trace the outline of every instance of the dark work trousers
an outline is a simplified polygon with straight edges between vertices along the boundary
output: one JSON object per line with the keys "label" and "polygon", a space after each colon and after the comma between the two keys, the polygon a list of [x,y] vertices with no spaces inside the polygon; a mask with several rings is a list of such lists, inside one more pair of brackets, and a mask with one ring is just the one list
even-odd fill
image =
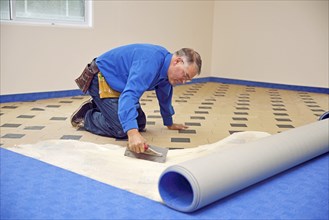
{"label": "dark work trousers", "polygon": [[[118,98],[105,98],[101,99],[99,96],[99,87],[97,74],[95,74],[88,91],[91,96],[93,100],[93,104],[94,108],[88,110],[85,116],[85,121],[84,128],[88,131],[95,134],[110,137],[122,139],[127,138],[127,136],[123,129],[118,116]],[[144,129],[146,125],[146,117],[139,103],[135,104],[140,107],[137,108],[138,113],[137,122],[140,130]]]}

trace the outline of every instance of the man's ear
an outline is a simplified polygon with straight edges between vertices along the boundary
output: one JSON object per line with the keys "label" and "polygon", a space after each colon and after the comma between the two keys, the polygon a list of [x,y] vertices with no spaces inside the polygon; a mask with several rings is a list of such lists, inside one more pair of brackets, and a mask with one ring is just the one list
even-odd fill
{"label": "man's ear", "polygon": [[182,58],[180,57],[175,57],[174,59],[174,63],[175,65],[182,61]]}

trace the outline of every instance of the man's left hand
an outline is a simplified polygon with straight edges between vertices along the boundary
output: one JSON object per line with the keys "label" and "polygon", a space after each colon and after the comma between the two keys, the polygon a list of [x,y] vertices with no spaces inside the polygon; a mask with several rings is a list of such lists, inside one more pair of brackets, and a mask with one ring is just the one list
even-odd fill
{"label": "man's left hand", "polygon": [[188,128],[189,127],[182,124],[174,124],[170,126],[167,126],[169,130],[184,130]]}

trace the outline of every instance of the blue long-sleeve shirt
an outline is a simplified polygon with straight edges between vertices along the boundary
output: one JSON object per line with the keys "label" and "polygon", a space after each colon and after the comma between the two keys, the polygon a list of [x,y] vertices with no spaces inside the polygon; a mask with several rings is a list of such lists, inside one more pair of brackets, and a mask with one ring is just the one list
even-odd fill
{"label": "blue long-sleeve shirt", "polygon": [[174,110],[172,104],[173,87],[168,80],[167,72],[173,55],[164,48],[160,46],[148,44],[132,44],[113,49],[103,54],[96,59],[96,64],[109,85],[115,90],[121,93],[119,100],[118,115],[123,128],[124,132],[134,128],[138,129],[138,125],[136,119],[138,115],[137,108],[140,98],[145,91],[155,90],[159,103],[161,116],[162,116],[164,125],[169,126],[173,124],[172,115],[174,114]]}

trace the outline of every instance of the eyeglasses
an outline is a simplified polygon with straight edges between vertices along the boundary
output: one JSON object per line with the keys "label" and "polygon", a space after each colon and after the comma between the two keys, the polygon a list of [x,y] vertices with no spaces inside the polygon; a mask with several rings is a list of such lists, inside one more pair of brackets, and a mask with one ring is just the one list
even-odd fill
{"label": "eyeglasses", "polygon": [[185,82],[190,82],[192,79],[189,75],[186,70],[187,67],[184,65],[184,61],[183,60],[181,61],[185,67],[184,70],[184,78]]}
{"label": "eyeglasses", "polygon": [[186,71],[184,71],[184,78],[186,82],[190,82],[192,80],[189,75],[188,75]]}

